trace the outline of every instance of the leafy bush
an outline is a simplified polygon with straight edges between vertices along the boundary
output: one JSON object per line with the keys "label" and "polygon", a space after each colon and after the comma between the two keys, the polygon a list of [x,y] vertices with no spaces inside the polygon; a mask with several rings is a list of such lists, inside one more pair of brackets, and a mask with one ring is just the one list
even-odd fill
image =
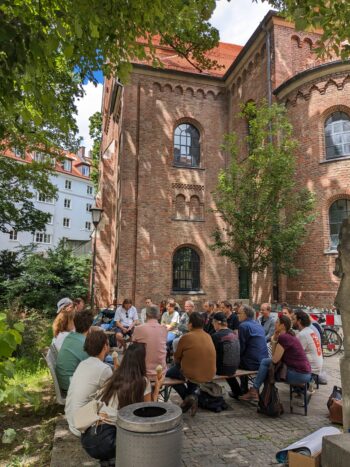
{"label": "leafy bush", "polygon": [[67,296],[74,298],[87,295],[90,266],[90,256],[74,256],[72,249],[66,246],[63,241],[58,246],[43,253],[39,253],[28,247],[24,248],[12,259],[16,265],[11,270],[11,277],[8,276],[7,269],[10,258],[8,253],[2,252],[0,256],[0,299],[3,305],[9,308],[14,308],[26,310],[35,309],[54,314],[57,301],[61,298]]}

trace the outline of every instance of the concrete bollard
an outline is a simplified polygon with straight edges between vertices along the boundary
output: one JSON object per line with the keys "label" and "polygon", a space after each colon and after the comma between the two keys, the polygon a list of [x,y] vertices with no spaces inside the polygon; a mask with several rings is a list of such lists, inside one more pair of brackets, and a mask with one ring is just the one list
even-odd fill
{"label": "concrete bollard", "polygon": [[151,403],[139,403],[130,405],[123,408],[118,412],[117,429],[116,456],[116,467],[181,467],[182,437],[182,410],[177,406],[172,404],[157,402]]}

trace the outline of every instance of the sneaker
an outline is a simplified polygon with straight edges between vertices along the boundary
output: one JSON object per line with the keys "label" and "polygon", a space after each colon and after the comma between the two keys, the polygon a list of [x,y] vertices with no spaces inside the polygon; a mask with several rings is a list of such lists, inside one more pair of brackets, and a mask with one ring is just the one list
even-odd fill
{"label": "sneaker", "polygon": [[254,388],[250,388],[248,392],[245,394],[239,397],[239,400],[246,401],[259,401],[259,396],[258,391]]}
{"label": "sneaker", "polygon": [[181,407],[183,413],[185,413],[191,408],[193,403],[193,399],[192,396],[187,396],[183,401],[180,406],[180,409]]}

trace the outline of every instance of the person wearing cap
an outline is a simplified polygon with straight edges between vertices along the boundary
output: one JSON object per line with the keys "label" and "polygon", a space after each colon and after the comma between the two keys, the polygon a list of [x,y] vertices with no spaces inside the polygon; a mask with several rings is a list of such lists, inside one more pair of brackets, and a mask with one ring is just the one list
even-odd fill
{"label": "person wearing cap", "polygon": [[73,302],[70,298],[66,297],[61,299],[60,299],[57,304],[57,315],[61,310],[62,308],[67,306],[73,304]]}
{"label": "person wearing cap", "polygon": [[[216,332],[211,336],[216,350],[216,359],[217,375],[230,376],[234,375],[239,366],[240,358],[240,345],[238,335],[228,328],[226,315],[222,312],[216,312],[213,317],[213,326]],[[227,382],[234,393],[236,389],[236,383],[235,378],[231,377],[232,378],[227,378]]]}

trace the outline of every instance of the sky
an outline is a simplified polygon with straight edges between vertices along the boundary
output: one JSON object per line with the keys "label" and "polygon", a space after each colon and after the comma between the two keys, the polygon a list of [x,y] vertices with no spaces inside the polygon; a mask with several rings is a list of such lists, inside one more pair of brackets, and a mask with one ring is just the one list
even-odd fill
{"label": "sky", "polygon": [[[229,2],[226,0],[217,0],[217,5],[210,23],[220,31],[220,41],[243,45],[245,44],[271,7],[265,2],[263,3],[259,0],[256,4],[251,0],[232,0]],[[91,150],[92,142],[89,136],[89,117],[96,112],[101,110],[102,91],[102,77],[100,73],[98,78],[101,82],[96,88],[92,83],[84,85],[85,97],[76,102],[78,110],[77,121],[79,129],[79,136],[83,137],[82,145],[86,146],[87,150]]]}

